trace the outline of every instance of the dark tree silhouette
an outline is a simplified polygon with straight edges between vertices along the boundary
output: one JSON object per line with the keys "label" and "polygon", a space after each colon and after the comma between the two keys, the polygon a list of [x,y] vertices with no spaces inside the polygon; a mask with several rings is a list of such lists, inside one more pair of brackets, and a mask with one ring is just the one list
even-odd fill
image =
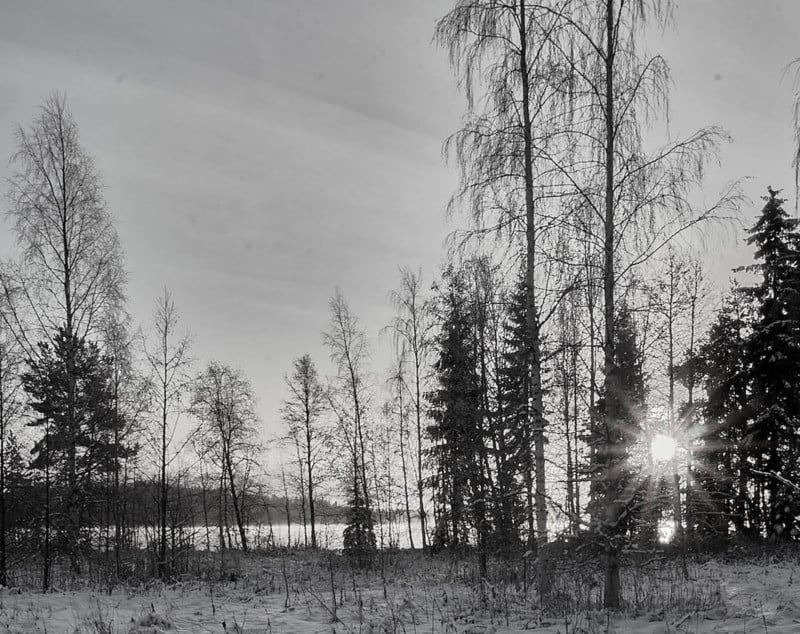
{"label": "dark tree silhouette", "polygon": [[[92,481],[98,474],[111,473],[117,460],[131,455],[130,448],[117,444],[119,428],[125,426],[125,421],[116,415],[114,407],[113,381],[110,361],[102,356],[96,344],[71,336],[62,327],[51,341],[39,343],[39,354],[28,361],[29,369],[22,377],[24,386],[31,399],[31,406],[38,416],[29,424],[43,432],[34,445],[32,467],[45,474],[45,485],[49,493],[54,487],[60,492],[59,523],[52,526],[53,510],[50,494],[45,510],[45,565],[49,566],[50,528],[54,528],[61,534],[74,571],[79,571],[78,563],[82,548],[81,529],[85,528],[86,513]],[[45,573],[43,586],[48,588],[49,582]]]}

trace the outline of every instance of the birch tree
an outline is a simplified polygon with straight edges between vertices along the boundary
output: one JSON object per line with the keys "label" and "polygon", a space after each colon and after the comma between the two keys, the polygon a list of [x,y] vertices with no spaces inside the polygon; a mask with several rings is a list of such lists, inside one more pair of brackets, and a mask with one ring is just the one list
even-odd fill
{"label": "birch tree", "polygon": [[102,320],[108,312],[118,309],[123,304],[126,278],[122,264],[122,252],[112,216],[107,209],[102,195],[103,185],[93,160],[80,143],[77,123],[68,109],[64,95],[53,94],[44,101],[36,118],[28,129],[18,126],[14,131],[16,149],[10,158],[14,172],[9,180],[8,211],[22,256],[20,266],[6,266],[2,276],[2,291],[9,306],[0,315],[22,343],[27,354],[35,354],[35,341],[49,338],[62,326],[68,337],[81,338],[97,334]]}
{"label": "birch tree", "polygon": [[310,355],[306,354],[294,360],[292,376],[285,376],[285,382],[290,396],[283,401],[281,411],[283,419],[288,427],[288,435],[297,450],[300,473],[305,469],[304,487],[308,505],[311,534],[311,548],[317,548],[315,497],[316,487],[319,483],[318,466],[328,440],[328,430],[323,427],[321,418],[326,410],[327,396],[318,376],[316,368]]}
{"label": "birch tree", "polygon": [[108,315],[104,321],[102,336],[104,351],[109,360],[111,377],[112,415],[118,422],[113,429],[115,446],[130,445],[134,452],[127,456],[120,452],[115,453],[111,466],[112,478],[110,496],[111,518],[114,528],[113,546],[115,567],[118,577],[122,571],[122,547],[125,537],[125,532],[131,528],[127,524],[127,503],[126,478],[128,459],[133,457],[133,453],[137,452],[139,435],[142,430],[141,419],[147,407],[146,383],[135,367],[135,358],[134,349],[137,342],[137,334],[131,332],[129,315],[121,310]]}
{"label": "birch tree", "polygon": [[169,493],[171,488],[170,469],[190,439],[179,435],[178,424],[186,408],[185,398],[189,388],[190,350],[191,341],[188,335],[179,331],[179,316],[170,292],[166,288],[158,299],[152,322],[151,341],[145,340],[143,353],[149,372],[148,390],[152,419],[148,440],[154,453],[157,472],[158,557],[157,574],[162,579],[169,576],[168,542],[167,538]]}
{"label": "birch tree", "polygon": [[366,336],[338,288],[330,301],[330,322],[328,331],[324,335],[324,342],[337,369],[334,392],[330,393],[329,402],[338,420],[341,442],[348,452],[349,464],[346,468],[351,498],[350,511],[345,537],[345,548],[355,554],[361,563],[368,563],[371,559],[371,552],[375,547],[374,520],[372,510],[367,463],[369,433],[365,418],[367,407],[366,368],[369,352]]}
{"label": "birch tree", "polygon": [[242,372],[217,362],[211,362],[195,381],[192,393],[191,411],[200,420],[199,436],[225,475],[226,484],[230,495],[242,550],[248,551],[248,542],[246,528],[246,496],[252,461],[257,445],[255,398],[251,384]]}
{"label": "birch tree", "polygon": [[[395,350],[395,357],[390,368],[390,375],[387,381],[387,386],[391,393],[389,400],[385,403],[383,411],[385,418],[392,421],[396,420],[397,442],[397,452],[400,458],[403,500],[409,537],[409,544],[411,549],[415,549],[414,534],[412,527],[412,516],[409,487],[408,449],[410,433],[409,426],[410,405],[406,397],[409,388],[406,376],[406,347],[402,344],[400,350]],[[388,425],[385,432],[389,433]]]}
{"label": "birch tree", "polygon": [[[400,269],[400,287],[390,293],[390,299],[396,311],[396,315],[389,327],[393,335],[395,347],[400,350],[410,366],[410,378],[402,383],[410,393],[413,409],[416,445],[415,452],[417,508],[420,521],[423,549],[428,547],[427,515],[425,511],[423,457],[425,447],[423,437],[423,422],[425,415],[424,392],[430,354],[433,342],[433,323],[429,301],[423,296],[421,270],[415,273],[407,269]],[[402,370],[398,366],[398,373]]]}
{"label": "birch tree", "polygon": [[[45,100],[29,129],[17,126],[14,132],[16,148],[10,159],[13,172],[8,184],[9,212],[23,260],[17,265],[6,264],[0,279],[8,310],[0,311],[0,316],[32,359],[42,351],[35,343],[48,340],[62,330],[66,341],[76,342],[97,334],[101,320],[107,312],[115,310],[124,302],[125,275],[122,265],[122,252],[113,222],[102,195],[103,186],[93,160],[80,143],[77,123],[67,107],[64,95],[53,94]],[[77,402],[76,347],[70,344],[66,349],[67,390],[64,429],[68,431],[66,483],[71,498],[78,496],[77,445]],[[69,541],[78,543],[79,504],[67,503],[66,507],[72,529]],[[80,568],[74,555],[69,562],[74,573]]]}

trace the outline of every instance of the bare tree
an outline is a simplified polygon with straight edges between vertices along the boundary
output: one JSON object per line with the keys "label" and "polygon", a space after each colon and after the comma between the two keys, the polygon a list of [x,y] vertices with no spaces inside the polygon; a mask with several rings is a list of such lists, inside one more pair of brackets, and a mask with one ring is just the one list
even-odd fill
{"label": "bare tree", "polygon": [[[124,301],[125,276],[117,233],[102,196],[102,184],[92,159],[80,144],[77,125],[62,95],[54,94],[46,99],[29,129],[15,129],[16,149],[11,158],[15,171],[9,181],[9,212],[23,257],[21,266],[7,265],[2,275],[2,291],[9,308],[0,314],[30,358],[38,355],[37,340],[49,340],[53,333],[62,328],[68,340],[77,340],[95,333],[105,314],[118,308]],[[76,374],[72,348],[65,361],[68,378],[66,429],[74,431],[68,443],[66,483],[72,502],[67,503],[71,544],[78,544],[79,516],[76,435],[79,427],[76,420],[77,378]],[[80,568],[72,547],[71,567],[74,573]]]}
{"label": "bare tree", "polygon": [[[656,272],[656,279],[649,290],[651,295],[651,303],[662,323],[662,336],[666,359],[668,433],[674,437],[681,439],[685,438],[687,419],[678,413],[676,399],[677,365],[682,343],[679,330],[683,315],[692,309],[691,287],[686,283],[691,274],[690,263],[677,252],[674,247],[669,246],[664,264]],[[677,541],[683,542],[684,533],[680,489],[680,475],[677,468],[673,474],[673,516]],[[693,332],[690,332],[689,348],[693,348]],[[689,327],[693,330],[693,322]],[[688,480],[684,483],[688,486]]]}
{"label": "bare tree", "polygon": [[[10,160],[16,169],[9,181],[9,213],[23,257],[22,267],[8,267],[3,276],[3,293],[10,304],[2,318],[20,340],[29,344],[31,331],[41,340],[62,326],[69,336],[82,337],[96,333],[105,314],[118,309],[124,301],[125,274],[122,265],[122,253],[117,234],[102,195],[103,186],[93,160],[80,144],[77,125],[62,95],[54,94],[45,100],[36,119],[28,130],[18,126],[15,131],[16,149]],[[22,318],[26,313],[33,323],[23,332]],[[26,353],[35,354],[34,346],[26,345]]]}
{"label": "bare tree", "polygon": [[424,500],[424,483],[423,460],[424,449],[423,434],[423,419],[425,415],[424,395],[425,381],[428,371],[428,358],[433,342],[434,323],[432,319],[429,301],[425,299],[422,293],[422,276],[421,271],[414,273],[407,269],[400,269],[400,288],[390,293],[390,298],[397,313],[389,327],[393,333],[395,348],[405,349],[405,356],[411,367],[410,385],[404,379],[403,383],[410,392],[413,405],[416,441],[416,482],[418,511],[420,522],[423,549],[427,548],[427,519]]}
{"label": "bare tree", "polygon": [[194,382],[191,411],[201,422],[199,433],[204,445],[216,456],[216,461],[225,475],[239,534],[242,550],[247,551],[248,545],[246,530],[245,505],[246,487],[250,466],[256,447],[256,428],[255,397],[250,382],[241,371],[212,361]]}
{"label": "bare tree", "polygon": [[[687,398],[681,413],[686,438],[692,439],[697,433],[697,405],[695,401],[695,389],[699,381],[698,360],[698,332],[703,320],[702,308],[710,293],[704,274],[704,265],[697,256],[691,254],[687,261],[688,272],[683,281],[683,291],[688,299],[688,341],[683,362],[678,369],[679,380],[686,386]],[[691,537],[694,530],[694,511],[695,503],[692,484],[695,479],[693,471],[693,447],[691,441],[687,447],[686,506],[686,537]]]}
{"label": "bare tree", "polygon": [[144,340],[144,355],[149,371],[148,392],[154,424],[150,431],[149,441],[155,453],[158,472],[158,523],[159,537],[157,571],[160,578],[166,578],[169,573],[167,550],[168,509],[170,486],[169,469],[191,438],[179,436],[178,422],[185,409],[185,396],[189,386],[188,370],[191,364],[189,335],[178,333],[179,316],[169,291],[165,288],[162,296],[158,298],[152,324],[152,345]]}
{"label": "bare tree", "polygon": [[[408,427],[409,405],[404,397],[409,390],[406,378],[406,350],[404,344],[396,353],[387,383],[392,394],[389,400],[385,403],[383,412],[386,419],[392,421],[396,416],[398,445],[397,452],[400,458],[401,466],[403,498],[410,546],[413,550],[415,546],[412,525],[412,515],[409,490],[409,472],[407,461],[409,431]],[[392,445],[391,440],[388,436],[390,429],[389,425],[384,425],[387,436],[386,445]]]}
{"label": "bare tree", "polygon": [[[365,365],[369,355],[369,351],[365,333],[359,326],[357,318],[352,312],[338,288],[329,303],[331,317],[329,329],[323,336],[337,370],[335,390],[329,393],[329,401],[338,419],[342,441],[348,450],[350,461],[348,468],[352,499],[351,506],[351,534],[356,550],[371,551],[375,544],[374,525],[367,467],[368,443],[369,438],[365,418],[367,407],[366,369]],[[370,553],[358,552],[359,557]]]}
{"label": "bare tree", "polygon": [[578,473],[579,408],[578,402],[579,382],[578,360],[580,348],[576,294],[572,292],[568,301],[562,303],[559,308],[558,319],[559,349],[554,353],[557,357],[556,372],[552,386],[558,390],[560,400],[559,407],[564,426],[563,430],[565,462],[565,486],[566,490],[565,509],[571,533],[577,534],[580,522],[580,483]]}
{"label": "bare tree", "polygon": [[[113,445],[119,449],[141,433],[140,419],[146,408],[146,383],[135,369],[134,348],[136,334],[130,331],[130,315],[121,311],[116,311],[107,315],[103,325],[103,336],[105,352],[110,359],[112,376],[113,406],[112,416],[122,424],[114,426]],[[126,461],[132,458],[138,448],[134,446],[130,456],[123,455],[119,450],[114,452],[112,469],[113,485],[111,503],[114,528],[114,558],[117,575],[121,574],[121,549],[126,527],[126,498],[124,488],[127,484],[125,476],[127,472]]]}
{"label": "bare tree", "polygon": [[324,451],[328,431],[322,426],[321,417],[326,409],[327,397],[318,376],[316,368],[310,356],[306,354],[292,362],[294,370],[291,377],[286,376],[284,380],[291,395],[283,403],[281,410],[284,421],[287,423],[289,436],[296,448],[301,471],[305,468],[305,485],[309,510],[309,516],[311,532],[311,548],[317,548],[315,502],[315,488],[319,478],[317,469],[320,453]]}

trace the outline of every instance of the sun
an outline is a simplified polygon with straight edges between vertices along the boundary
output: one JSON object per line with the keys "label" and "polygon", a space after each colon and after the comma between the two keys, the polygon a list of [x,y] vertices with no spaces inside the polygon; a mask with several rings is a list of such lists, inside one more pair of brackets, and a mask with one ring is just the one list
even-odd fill
{"label": "sun", "polygon": [[674,458],[677,448],[677,444],[676,440],[669,436],[662,434],[657,434],[652,439],[650,448],[652,457],[655,462],[666,462],[671,460]]}

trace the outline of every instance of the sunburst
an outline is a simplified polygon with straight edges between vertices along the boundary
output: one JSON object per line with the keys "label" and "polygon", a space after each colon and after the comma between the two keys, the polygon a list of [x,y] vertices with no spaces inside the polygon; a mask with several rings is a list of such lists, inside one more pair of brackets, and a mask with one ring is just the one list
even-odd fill
{"label": "sunburst", "polygon": [[676,439],[668,435],[659,433],[653,436],[650,445],[651,455],[655,463],[662,463],[671,461],[675,457],[678,447],[678,443]]}

